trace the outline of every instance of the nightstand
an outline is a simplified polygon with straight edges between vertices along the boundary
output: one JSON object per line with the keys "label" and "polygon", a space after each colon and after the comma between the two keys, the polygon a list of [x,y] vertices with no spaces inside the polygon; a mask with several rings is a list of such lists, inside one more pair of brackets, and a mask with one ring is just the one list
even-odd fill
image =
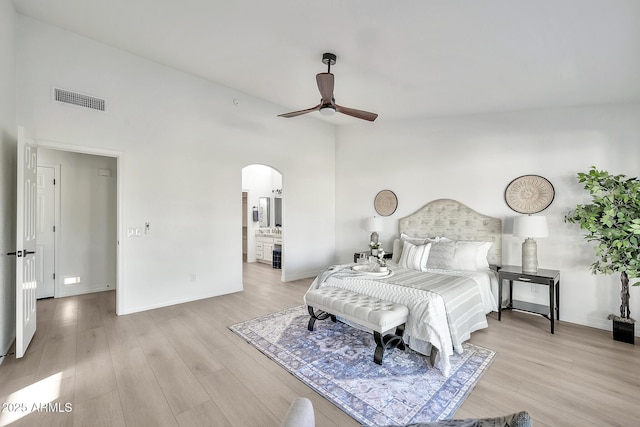
{"label": "nightstand", "polygon": [[[521,266],[504,265],[498,271],[498,287],[499,291],[498,302],[498,320],[501,321],[501,311],[504,309],[514,309],[539,314],[546,318],[550,321],[550,330],[553,335],[554,331],[554,318],[559,321],[559,299],[560,273],[558,270],[540,269],[535,273],[523,273]],[[521,301],[513,300],[513,282],[544,285],[548,286],[549,292],[549,302],[548,306]],[[509,280],[509,302],[503,309],[502,305],[502,287],[505,280]]]}

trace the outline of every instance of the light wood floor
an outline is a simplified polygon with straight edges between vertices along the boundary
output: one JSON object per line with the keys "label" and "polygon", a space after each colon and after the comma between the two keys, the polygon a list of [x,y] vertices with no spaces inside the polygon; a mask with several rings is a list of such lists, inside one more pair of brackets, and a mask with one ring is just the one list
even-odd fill
{"label": "light wood floor", "polygon": [[[287,283],[279,282],[280,271],[261,264],[245,264],[244,292],[120,317],[115,316],[115,294],[110,292],[38,302],[38,329],[26,356],[21,361],[9,356],[0,367],[0,398],[4,411],[0,413],[0,426],[278,426],[290,403],[297,396],[307,396],[314,402],[317,427],[354,426],[360,425],[227,329],[228,325],[300,304],[311,279]],[[456,418],[491,416],[524,410],[532,414],[535,426],[636,426],[640,417],[640,347],[613,341],[608,332],[560,322],[553,336],[548,331],[548,321],[539,316],[507,312],[500,323],[492,313],[489,328],[473,334],[471,341],[497,351],[497,357],[457,413]],[[34,403],[60,403],[49,408],[60,412],[30,412]],[[66,403],[71,404],[71,412],[64,412]]]}

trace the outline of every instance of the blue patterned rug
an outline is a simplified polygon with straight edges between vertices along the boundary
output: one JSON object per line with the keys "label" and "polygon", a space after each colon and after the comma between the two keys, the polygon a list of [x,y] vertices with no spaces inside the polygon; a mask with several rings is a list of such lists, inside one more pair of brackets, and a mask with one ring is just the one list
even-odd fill
{"label": "blue patterned rug", "polygon": [[309,316],[305,306],[299,306],[230,326],[231,330],[237,334],[359,422],[367,426],[374,425],[403,424],[436,421],[452,417],[495,357],[494,351],[469,343],[464,344],[465,352],[461,355],[454,354],[451,358],[451,375],[445,379],[439,370],[428,367],[427,358],[413,351],[385,350],[382,366],[373,363],[373,355],[376,345],[372,335],[339,322],[334,323],[329,320],[317,321],[313,333],[306,330]]}

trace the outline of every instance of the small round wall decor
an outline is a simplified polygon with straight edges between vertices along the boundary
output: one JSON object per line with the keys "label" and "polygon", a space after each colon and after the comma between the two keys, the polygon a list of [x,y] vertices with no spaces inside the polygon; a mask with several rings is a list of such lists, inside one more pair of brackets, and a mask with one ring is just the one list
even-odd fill
{"label": "small round wall decor", "polygon": [[397,208],[397,203],[398,205],[396,194],[389,190],[381,190],[376,196],[374,200],[374,206],[377,213],[382,216],[388,216],[394,213]]}
{"label": "small round wall decor", "polygon": [[524,214],[532,214],[540,212],[547,208],[552,202],[555,195],[555,191],[553,186],[546,178],[536,175],[525,175],[512,180],[505,189],[505,200],[508,206],[516,212]]}

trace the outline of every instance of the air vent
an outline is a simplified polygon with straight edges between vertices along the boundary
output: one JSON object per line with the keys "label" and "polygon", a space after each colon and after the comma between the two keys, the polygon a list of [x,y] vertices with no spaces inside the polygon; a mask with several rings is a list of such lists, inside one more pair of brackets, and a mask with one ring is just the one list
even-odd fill
{"label": "air vent", "polygon": [[105,100],[98,98],[61,89],[55,87],[54,93],[54,97],[55,101],[61,102],[78,106],[95,110],[101,111],[105,111]]}

